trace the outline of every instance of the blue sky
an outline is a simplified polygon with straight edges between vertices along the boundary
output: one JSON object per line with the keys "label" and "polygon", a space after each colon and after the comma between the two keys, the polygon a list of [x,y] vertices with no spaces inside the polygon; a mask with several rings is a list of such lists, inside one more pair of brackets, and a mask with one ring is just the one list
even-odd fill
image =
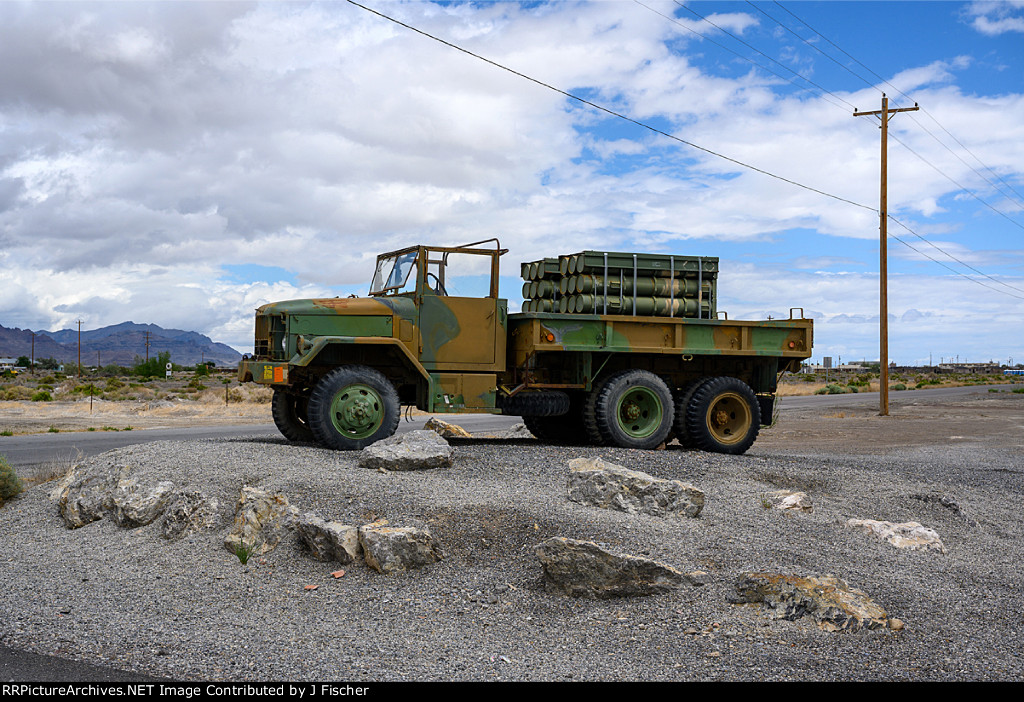
{"label": "blue sky", "polygon": [[587,249],[717,256],[721,259],[720,305],[733,319],[777,317],[798,306],[815,319],[815,358],[878,359],[878,120],[851,113],[880,109],[882,90],[900,107],[919,102],[922,111],[894,116],[890,133],[889,207],[889,254],[890,359],[905,365],[946,359],[1024,363],[1024,2],[676,2],[669,0],[531,3],[368,2],[364,4],[474,53],[641,123],[621,120],[346,3],[0,3],[0,320],[0,325],[34,329],[93,328],[130,320],[199,331],[246,352],[251,348],[253,309],[265,301],[366,292],[376,253],[418,243],[454,244],[497,236],[507,248],[501,288],[515,311],[520,303],[519,262]]}

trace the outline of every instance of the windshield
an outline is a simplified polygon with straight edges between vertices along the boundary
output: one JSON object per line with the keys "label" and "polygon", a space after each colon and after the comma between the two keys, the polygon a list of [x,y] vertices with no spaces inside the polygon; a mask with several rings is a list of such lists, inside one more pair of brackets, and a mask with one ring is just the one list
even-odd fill
{"label": "windshield", "polygon": [[376,270],[371,284],[370,295],[393,294],[403,292],[410,278],[410,273],[414,270],[417,256],[415,250],[391,256],[378,258]]}

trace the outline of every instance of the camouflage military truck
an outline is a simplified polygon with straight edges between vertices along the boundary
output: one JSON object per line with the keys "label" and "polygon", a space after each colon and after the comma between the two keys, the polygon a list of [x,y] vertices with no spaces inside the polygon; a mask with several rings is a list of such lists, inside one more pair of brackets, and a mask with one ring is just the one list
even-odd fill
{"label": "camouflage military truck", "polygon": [[[520,416],[537,439],[548,443],[610,445],[651,450],[674,437],[686,446],[723,453],[742,454],[755,440],[761,425],[771,423],[778,373],[796,369],[812,352],[812,322],[801,315],[784,320],[734,321],[716,312],[718,260],[714,258],[587,251],[523,264],[523,312],[509,315],[506,300],[499,297],[499,260],[505,251],[495,239],[454,247],[416,246],[378,256],[368,297],[294,300],[264,305],[255,314],[255,353],[240,362],[238,379],[273,387],[273,419],[285,438],[295,442],[316,442],[333,449],[358,449],[396,432],[403,404],[430,413],[492,413]],[[480,290],[475,297],[458,293],[468,280]]]}

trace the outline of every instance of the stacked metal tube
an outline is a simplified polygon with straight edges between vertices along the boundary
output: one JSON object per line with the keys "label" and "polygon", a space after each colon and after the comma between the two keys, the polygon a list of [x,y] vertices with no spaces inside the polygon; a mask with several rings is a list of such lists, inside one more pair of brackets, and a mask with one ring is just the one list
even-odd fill
{"label": "stacked metal tube", "polygon": [[522,264],[524,312],[552,312],[576,314],[655,316],[710,319],[716,317],[718,258],[591,251],[582,252]]}

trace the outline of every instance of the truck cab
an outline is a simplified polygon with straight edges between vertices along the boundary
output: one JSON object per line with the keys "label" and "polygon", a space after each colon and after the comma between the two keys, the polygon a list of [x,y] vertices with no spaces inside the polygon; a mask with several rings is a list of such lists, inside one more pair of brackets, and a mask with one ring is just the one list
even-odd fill
{"label": "truck cab", "polygon": [[[316,440],[334,448],[360,448],[394,432],[402,403],[430,412],[500,412],[496,405],[497,377],[505,370],[508,316],[506,300],[499,298],[499,259],[505,252],[497,238],[454,247],[416,246],[381,254],[377,258],[368,297],[294,300],[263,305],[256,312],[254,356],[242,359],[238,379],[274,387],[273,411],[275,422],[286,437],[295,441]],[[467,281],[476,286],[471,296],[465,288]],[[342,391],[349,385],[357,386],[351,392]]]}

